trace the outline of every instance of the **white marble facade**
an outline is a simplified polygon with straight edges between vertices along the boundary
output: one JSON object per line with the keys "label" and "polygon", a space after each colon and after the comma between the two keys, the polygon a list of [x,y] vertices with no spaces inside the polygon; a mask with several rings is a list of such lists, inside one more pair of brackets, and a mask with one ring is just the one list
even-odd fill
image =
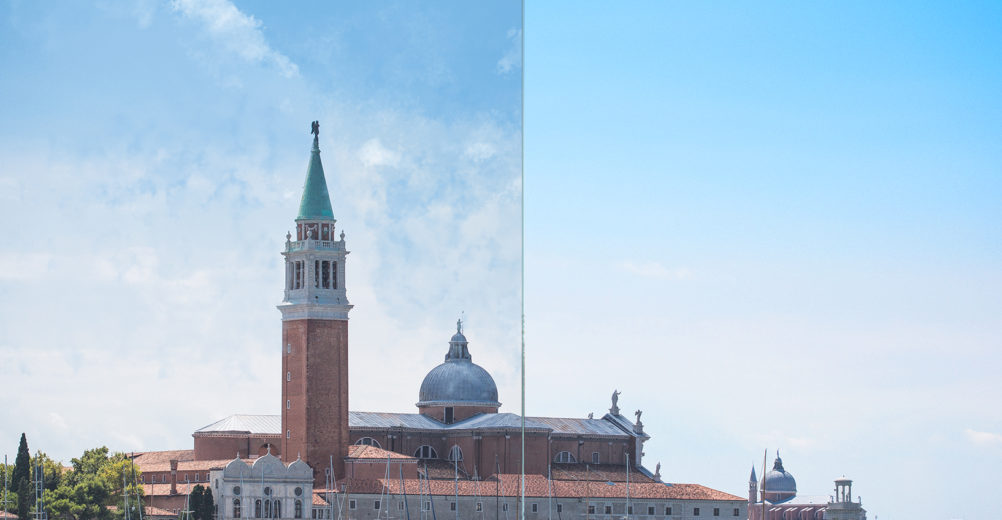
{"label": "white marble facade", "polygon": [[238,458],[232,461],[223,469],[210,471],[211,488],[217,511],[216,520],[243,518],[298,518],[307,519],[312,517],[312,497],[313,471],[303,460],[296,460],[287,466],[277,457],[268,453],[250,464]]}

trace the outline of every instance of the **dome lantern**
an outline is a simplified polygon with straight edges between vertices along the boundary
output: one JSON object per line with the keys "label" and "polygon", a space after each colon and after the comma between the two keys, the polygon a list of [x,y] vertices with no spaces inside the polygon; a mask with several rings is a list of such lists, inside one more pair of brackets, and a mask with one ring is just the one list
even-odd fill
{"label": "dome lantern", "polygon": [[485,369],[474,363],[468,349],[468,342],[462,330],[462,321],[458,320],[456,332],[449,341],[449,348],[443,363],[432,369],[425,377],[420,387],[418,407],[420,412],[443,422],[448,423],[464,419],[478,413],[496,413],[499,407],[497,387],[492,377]]}

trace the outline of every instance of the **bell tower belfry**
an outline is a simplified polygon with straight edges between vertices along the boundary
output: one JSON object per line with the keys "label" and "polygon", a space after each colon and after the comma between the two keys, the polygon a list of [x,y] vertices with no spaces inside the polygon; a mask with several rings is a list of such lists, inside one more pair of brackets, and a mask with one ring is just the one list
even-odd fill
{"label": "bell tower belfry", "polygon": [[344,477],[343,460],[349,443],[348,422],[348,313],[352,307],[347,300],[345,286],[345,261],[347,254],[343,232],[336,236],[334,215],[321,161],[318,139],[319,123],[312,122],[313,145],[296,225],[296,235],[287,234],[283,255],[285,259],[285,284],[283,301],[278,307],[282,315],[282,459],[288,463],[300,457],[314,469],[314,482],[324,482],[326,471],[333,465],[334,475]]}

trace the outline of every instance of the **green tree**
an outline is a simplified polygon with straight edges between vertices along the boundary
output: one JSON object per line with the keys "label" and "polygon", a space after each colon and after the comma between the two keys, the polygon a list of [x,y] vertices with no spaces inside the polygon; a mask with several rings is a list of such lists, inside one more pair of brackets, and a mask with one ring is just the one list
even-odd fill
{"label": "green tree", "polygon": [[[45,497],[51,515],[67,518],[71,520],[111,520],[124,517],[125,511],[123,504],[123,484],[130,494],[130,509],[141,507],[141,501],[136,501],[137,493],[142,494],[141,487],[137,484],[138,476],[131,461],[122,452],[110,455],[106,446],[86,451],[80,458],[72,458],[72,470],[63,475],[55,489],[46,492]],[[108,506],[118,506],[115,512],[109,511]]]}
{"label": "green tree", "polygon": [[43,479],[44,489],[51,491],[57,488],[61,480],[63,471],[62,464],[53,460],[43,452],[38,452],[32,460],[31,468],[35,468],[37,464],[41,464],[43,471]]}
{"label": "green tree", "polygon": [[17,513],[20,520],[30,520],[30,506],[33,496],[30,479],[26,478],[21,478],[18,484],[17,491],[18,498],[17,503]]}
{"label": "green tree", "polygon": [[215,505],[211,489],[207,486],[203,492],[201,506],[201,520],[213,520],[215,513]]}
{"label": "green tree", "polygon": [[193,487],[189,497],[187,510],[192,511],[186,519],[183,515],[181,520],[203,520],[201,515],[202,511],[202,505],[204,490],[203,486],[199,484]]}
{"label": "green tree", "polygon": [[21,480],[30,479],[30,456],[25,433],[21,434],[18,451],[16,456],[14,470],[12,474],[11,489],[18,489]]}
{"label": "green tree", "polygon": [[206,486],[205,488],[201,493],[201,520],[212,520],[212,517],[215,516],[215,502],[212,498],[212,490]]}

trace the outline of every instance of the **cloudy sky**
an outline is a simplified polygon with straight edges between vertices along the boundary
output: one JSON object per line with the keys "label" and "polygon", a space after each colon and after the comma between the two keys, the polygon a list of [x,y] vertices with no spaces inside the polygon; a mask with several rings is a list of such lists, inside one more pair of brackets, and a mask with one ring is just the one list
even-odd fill
{"label": "cloudy sky", "polygon": [[[1002,495],[1002,297],[1002,67],[1002,7],[973,2],[936,9],[889,3],[703,5],[530,4],[525,14],[526,62],[520,63],[521,12],[514,3],[417,7],[409,2],[331,6],[317,1],[279,9],[271,3],[218,1],[5,3],[0,11],[0,231],[0,360],[9,394],[0,413],[0,436],[12,456],[21,430],[35,447],[65,460],[96,444],[124,450],[188,448],[191,431],[231,413],[278,413],[281,246],[295,214],[308,158],[310,120],[321,120],[321,146],[337,218],[349,244],[348,289],[352,304],[352,409],[412,412],[421,377],[442,358],[455,318],[465,312],[473,357],[494,374],[505,410],[517,412],[521,242],[521,150],[525,138],[525,291],[528,414],[574,416],[605,412],[614,388],[626,410],[641,409],[649,433],[645,464],[662,463],[666,480],[702,484],[744,496],[749,468],[779,448],[803,495],[828,495],[835,476],[850,475],[872,518],[981,518],[998,516],[993,497]],[[525,80],[525,128],[521,127],[523,71]]]}

